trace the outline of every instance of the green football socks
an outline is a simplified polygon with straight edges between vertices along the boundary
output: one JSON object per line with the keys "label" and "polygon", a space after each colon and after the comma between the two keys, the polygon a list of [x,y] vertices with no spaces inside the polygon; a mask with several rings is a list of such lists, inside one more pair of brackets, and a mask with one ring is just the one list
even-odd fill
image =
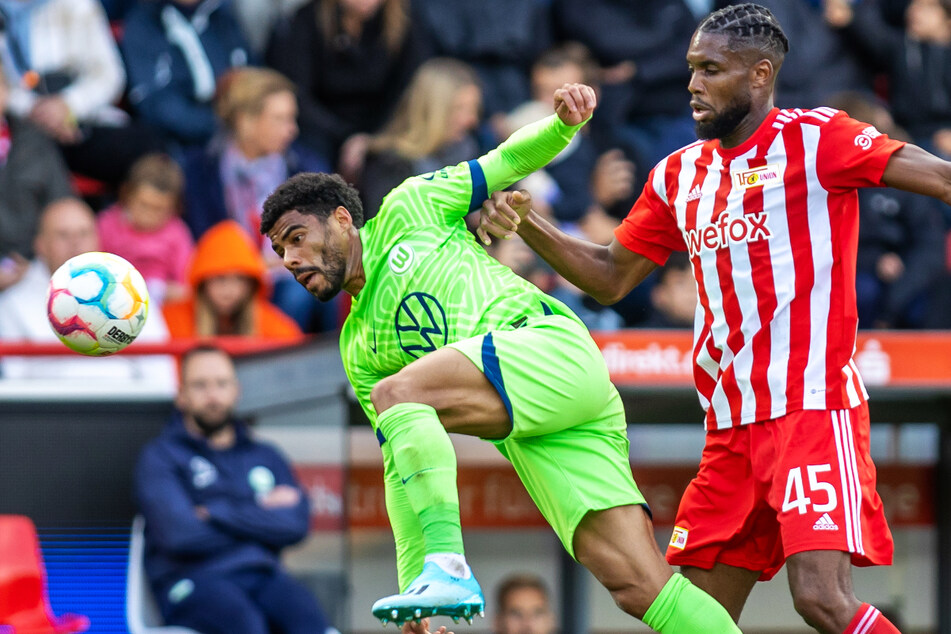
{"label": "green football socks", "polygon": [[420,403],[400,403],[384,411],[378,418],[378,424],[393,454],[393,459],[413,509],[420,519],[427,555],[437,553],[464,553],[459,512],[456,459],[454,449],[447,433],[443,427],[434,408]]}
{"label": "green football socks", "polygon": [[741,632],[724,607],[709,595],[678,573],[670,578],[644,615],[643,622],[661,634],[731,634]]}

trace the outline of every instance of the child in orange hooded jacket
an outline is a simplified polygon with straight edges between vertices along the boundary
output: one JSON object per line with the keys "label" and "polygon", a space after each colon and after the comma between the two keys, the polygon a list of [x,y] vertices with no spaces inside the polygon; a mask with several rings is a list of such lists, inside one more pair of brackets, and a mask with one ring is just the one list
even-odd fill
{"label": "child in orange hooded jacket", "polygon": [[303,338],[302,332],[295,322],[267,299],[268,288],[265,263],[260,253],[251,242],[243,228],[235,221],[225,220],[209,228],[197,243],[187,274],[187,280],[192,292],[188,299],[165,304],[163,311],[171,337],[176,338],[234,335],[293,340]]}

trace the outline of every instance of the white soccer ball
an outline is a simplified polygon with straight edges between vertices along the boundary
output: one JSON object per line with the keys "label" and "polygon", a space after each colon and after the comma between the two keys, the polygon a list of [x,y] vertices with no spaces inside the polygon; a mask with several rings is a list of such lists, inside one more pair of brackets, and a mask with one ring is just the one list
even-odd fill
{"label": "white soccer ball", "polygon": [[89,252],[74,257],[67,261],[52,275],[47,296],[48,320],[55,334],[69,348],[84,355],[99,356],[114,354],[129,345],[141,331],[148,315],[149,297],[144,278],[128,261],[114,254],[102,252]]}

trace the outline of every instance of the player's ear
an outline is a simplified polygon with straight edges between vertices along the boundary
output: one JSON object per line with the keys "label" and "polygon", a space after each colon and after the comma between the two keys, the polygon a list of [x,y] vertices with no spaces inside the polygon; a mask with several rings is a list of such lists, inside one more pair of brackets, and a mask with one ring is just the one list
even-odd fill
{"label": "player's ear", "polygon": [[349,211],[344,206],[340,205],[333,212],[334,217],[340,225],[342,229],[347,230],[353,225],[353,220]]}
{"label": "player's ear", "polygon": [[751,88],[758,89],[769,87],[773,81],[774,69],[772,62],[768,59],[764,58],[755,63],[750,69],[750,74]]}

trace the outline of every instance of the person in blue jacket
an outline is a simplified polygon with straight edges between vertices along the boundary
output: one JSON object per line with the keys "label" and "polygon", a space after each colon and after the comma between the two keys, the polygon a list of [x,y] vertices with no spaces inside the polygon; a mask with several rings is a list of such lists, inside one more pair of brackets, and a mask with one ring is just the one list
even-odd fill
{"label": "person in blue jacket", "polygon": [[274,447],[253,439],[242,422],[233,416],[240,389],[231,357],[221,349],[204,344],[187,352],[181,360],[181,383],[176,399],[177,412],[161,434],[144,448],[136,467],[134,487],[137,505],[145,519],[145,568],[166,624],[189,627],[204,634],[322,634],[334,632],[312,592],[282,569],[279,559],[281,549],[304,539],[308,532],[309,504],[284,457]]}
{"label": "person in blue jacket", "polygon": [[254,62],[250,47],[227,0],[153,0],[135,4],[125,16],[120,44],[129,80],[129,101],[138,116],[162,132],[181,147],[201,147],[211,139],[218,127],[212,104],[217,82],[228,71]]}

